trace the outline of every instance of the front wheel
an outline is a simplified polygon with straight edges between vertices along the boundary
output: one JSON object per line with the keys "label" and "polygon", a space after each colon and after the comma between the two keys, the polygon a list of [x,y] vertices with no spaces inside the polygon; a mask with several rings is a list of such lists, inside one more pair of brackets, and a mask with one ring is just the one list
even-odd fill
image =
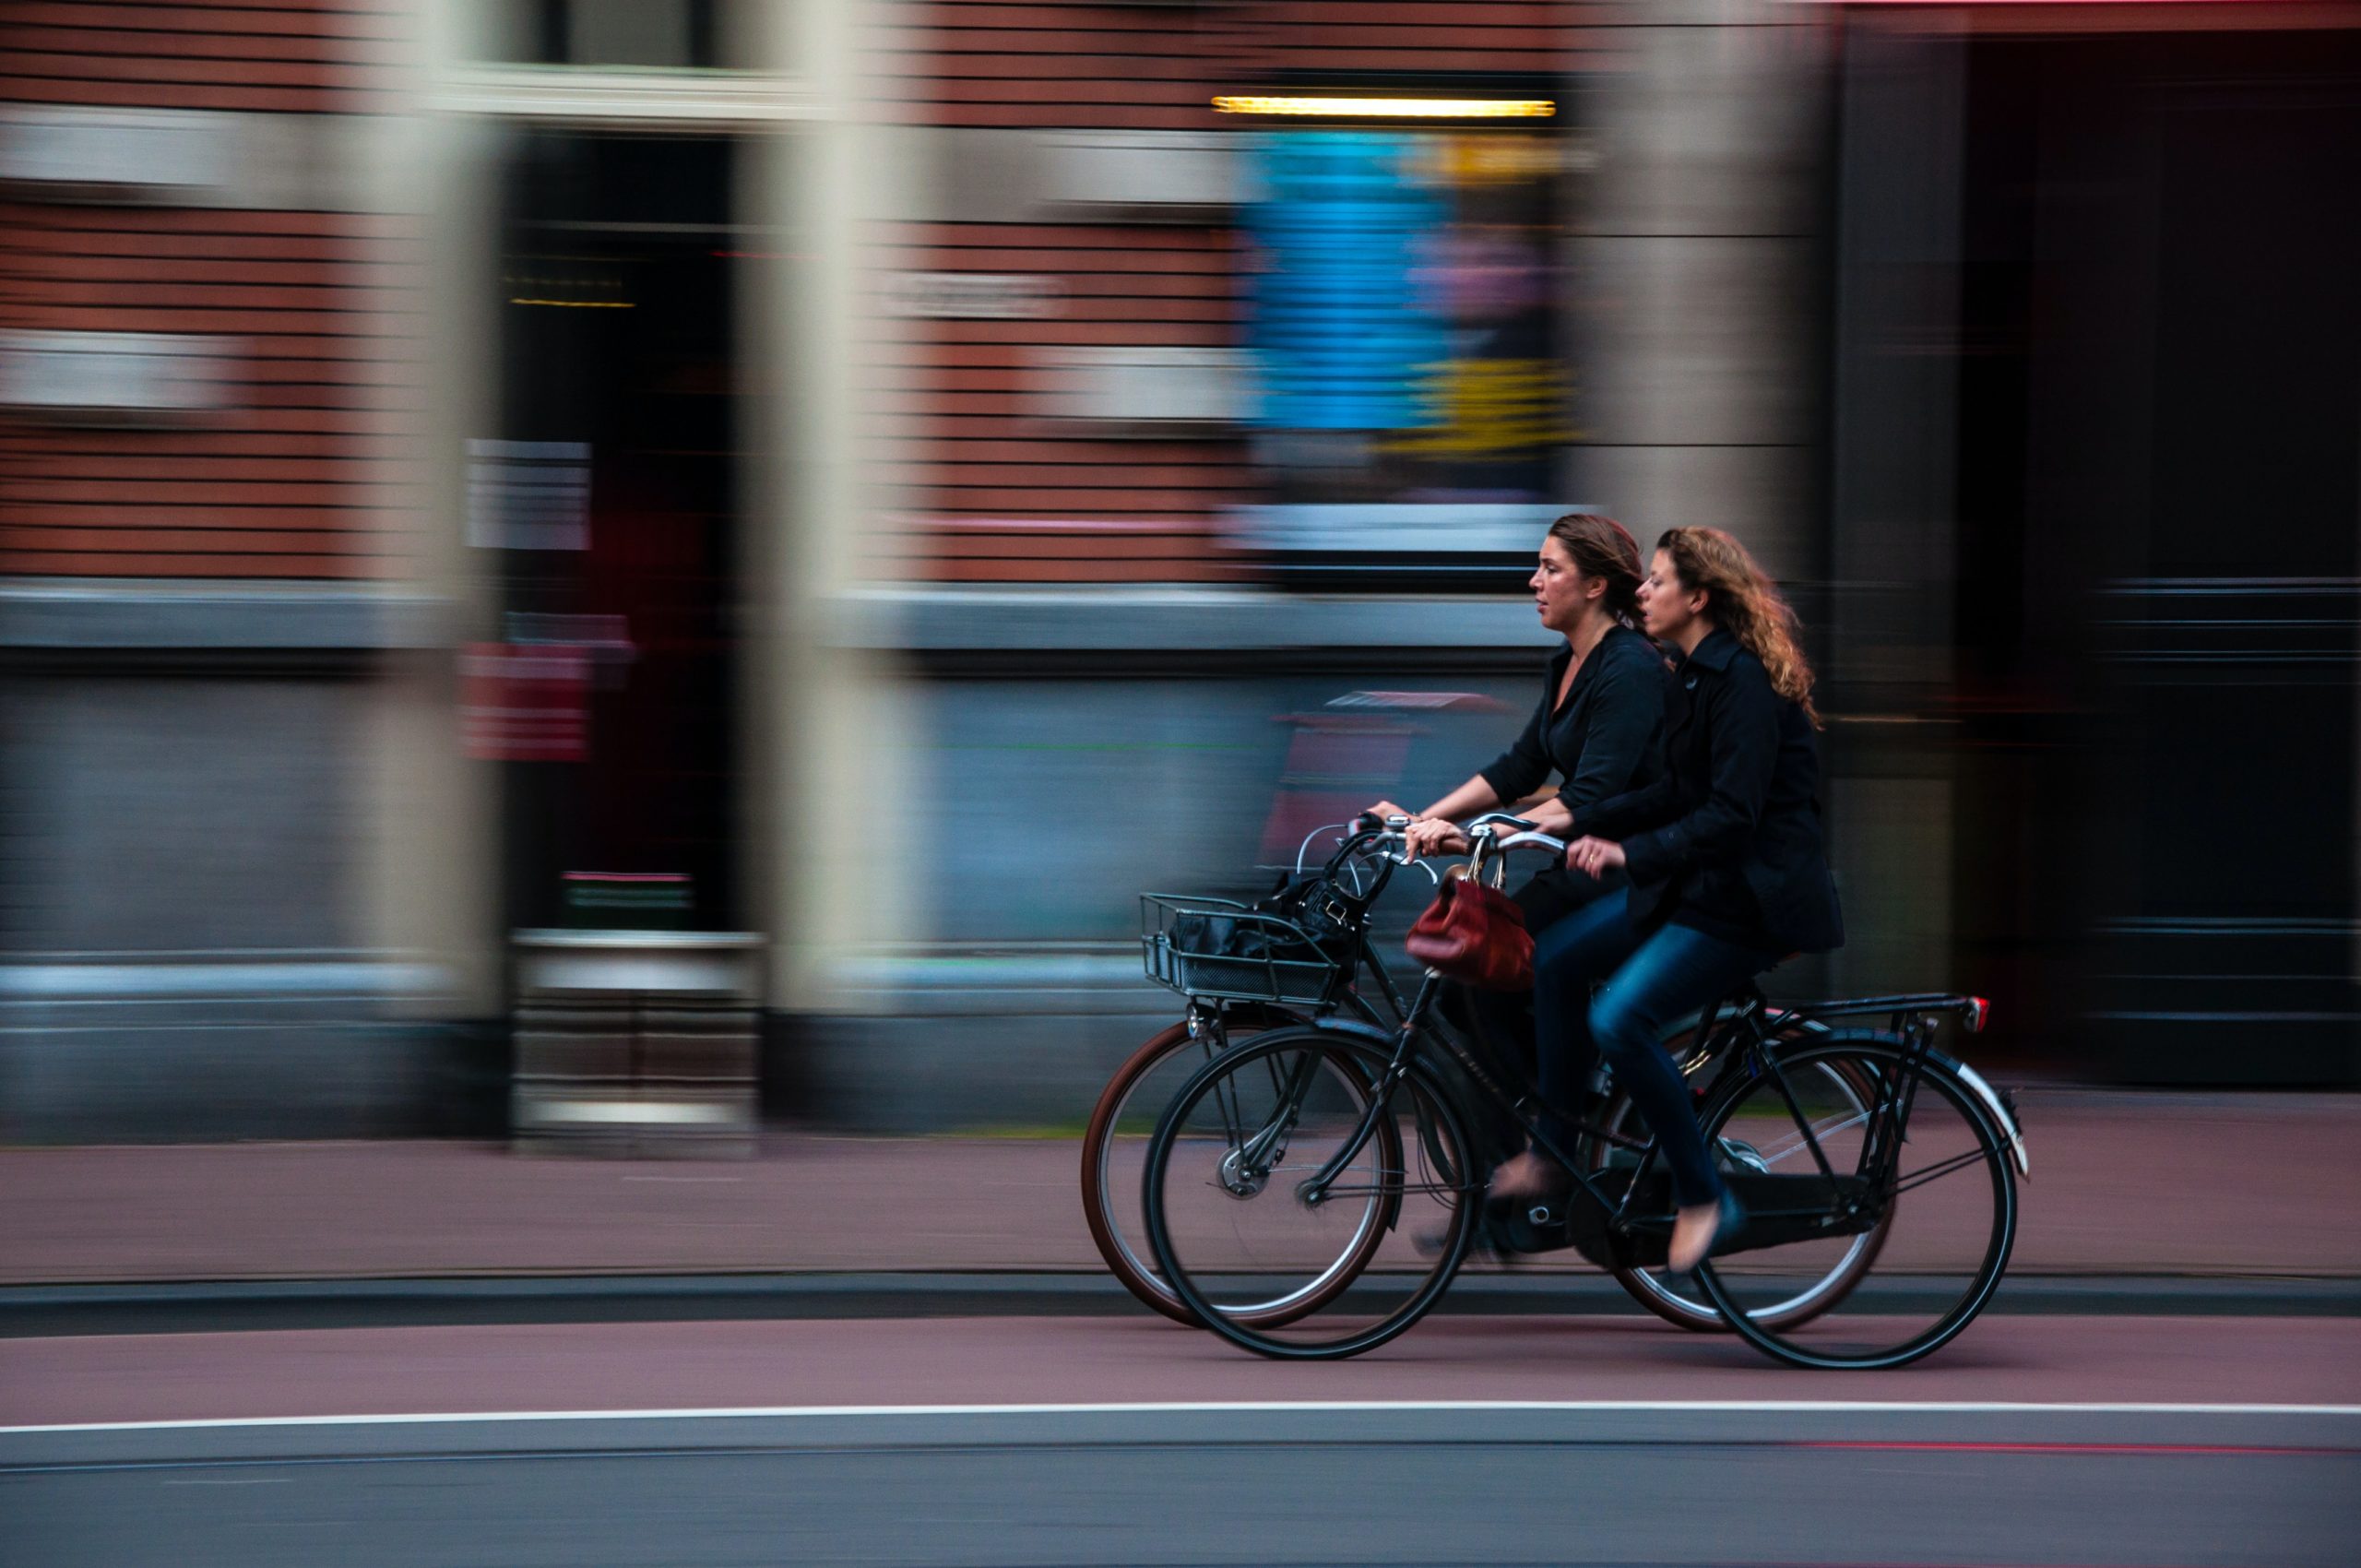
{"label": "front wheel", "polygon": [[[1388,1041],[1342,1028],[1275,1029],[1225,1053],[1192,1075],[1162,1118],[1148,1151],[1145,1187],[1147,1229],[1158,1272],[1189,1308],[1222,1336],[1258,1354],[1283,1359],[1335,1359],[1371,1350],[1403,1332],[1438,1301],[1467,1251],[1481,1206],[1483,1181],[1462,1118],[1430,1071],[1416,1063],[1395,1075]],[[1259,1317],[1223,1304],[1240,1301],[1311,1307]]]}
{"label": "front wheel", "polygon": [[[1080,1182],[1083,1209],[1092,1239],[1111,1274],[1142,1303],[1179,1324],[1202,1327],[1201,1320],[1157,1274],[1145,1236],[1142,1194],[1147,1145],[1158,1119],[1180,1086],[1205,1063],[1274,1024],[1299,1025],[1305,1020],[1290,1015],[1238,1010],[1195,1037],[1185,1022],[1173,1024],[1145,1041],[1110,1078],[1092,1111],[1081,1146]],[[1301,1301],[1260,1309],[1252,1301],[1226,1302],[1226,1309],[1254,1321],[1305,1307]]]}
{"label": "front wheel", "polygon": [[[2006,1135],[1945,1056],[1866,1032],[1774,1046],[1760,1055],[1758,1073],[1733,1076],[1702,1118],[1709,1146],[1738,1143],[1753,1151],[1755,1171],[1728,1178],[1749,1210],[1749,1222],[1731,1251],[1696,1272],[1708,1298],[1740,1336],[1778,1360],[1820,1370],[1873,1370],[1899,1366],[1924,1357],[1956,1336],[1989,1301],[2007,1265],[2017,1225],[2017,1191]],[[1872,1237],[1878,1270],[1801,1319],[1782,1309],[1838,1272],[1841,1259]]]}

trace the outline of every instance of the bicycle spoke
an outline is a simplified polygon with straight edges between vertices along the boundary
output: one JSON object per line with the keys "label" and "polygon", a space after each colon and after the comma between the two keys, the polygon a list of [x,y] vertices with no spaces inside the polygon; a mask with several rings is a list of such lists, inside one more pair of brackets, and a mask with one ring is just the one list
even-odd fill
{"label": "bicycle spoke", "polygon": [[[1468,1170],[1464,1131],[1416,1075],[1397,1079],[1369,1045],[1340,1046],[1318,1030],[1276,1031],[1205,1068],[1181,1091],[1158,1132],[1147,1170],[1148,1219],[1159,1267],[1182,1300],[1228,1338],[1269,1355],[1347,1354],[1396,1334],[1432,1302],[1464,1251],[1477,1201],[1475,1190],[1456,1175]],[[1233,1098],[1249,1125],[1285,1125],[1284,1147],[1269,1144],[1267,1166],[1249,1143],[1245,1159],[1217,1129],[1218,1105]],[[1225,1311],[1209,1290],[1260,1304],[1259,1316]],[[1402,1204],[1416,1200],[1422,1217],[1418,1228],[1398,1224]],[[1440,1212],[1445,1224],[1438,1242],[1430,1218]]]}
{"label": "bicycle spoke", "polygon": [[1972,1168],[1983,1162],[1986,1157],[1982,1150],[1970,1150],[1896,1179],[1888,1191],[1888,1196],[1897,1195],[1931,1182],[1954,1171]]}
{"label": "bicycle spoke", "polygon": [[[1809,1130],[1812,1136],[1823,1145],[1841,1133],[1864,1124],[1869,1120],[1871,1112],[1864,1111],[1849,1114],[1834,1116],[1813,1125]],[[1774,1165],[1807,1148],[1807,1143],[1803,1135],[1798,1135],[1774,1155],[1765,1154],[1758,1148],[1757,1152],[1767,1165]]]}
{"label": "bicycle spoke", "polygon": [[[1957,1333],[1982,1309],[2004,1265],[2015,1226],[2013,1179],[1997,1134],[1967,1087],[1918,1043],[1867,1035],[1797,1043],[1776,1052],[1762,1082],[1735,1084],[1716,1101],[1707,1131],[1713,1138],[1738,1138],[1755,1123],[1792,1124],[1804,1134],[1777,1146],[1759,1172],[1737,1167],[1727,1178],[1750,1212],[1735,1246],[1700,1274],[1700,1283],[1739,1333],[1775,1356],[1800,1365],[1834,1368],[1892,1366],[1928,1353]],[[1896,1160],[1905,1143],[1921,1163],[1897,1180]],[[1815,1153],[1811,1168],[1793,1157],[1803,1146]],[[1880,1261],[1892,1266],[1892,1277],[1871,1276]],[[1892,1201],[1904,1190],[1915,1194],[1908,1205]]]}

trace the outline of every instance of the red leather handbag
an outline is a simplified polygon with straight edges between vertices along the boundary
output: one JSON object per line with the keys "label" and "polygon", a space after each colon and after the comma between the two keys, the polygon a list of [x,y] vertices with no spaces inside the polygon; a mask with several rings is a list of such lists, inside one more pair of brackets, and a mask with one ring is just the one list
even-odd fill
{"label": "red leather handbag", "polygon": [[1443,881],[1433,902],[1410,929],[1406,945],[1411,956],[1444,977],[1482,990],[1516,991],[1532,985],[1533,941],[1517,905],[1498,889],[1464,877]]}

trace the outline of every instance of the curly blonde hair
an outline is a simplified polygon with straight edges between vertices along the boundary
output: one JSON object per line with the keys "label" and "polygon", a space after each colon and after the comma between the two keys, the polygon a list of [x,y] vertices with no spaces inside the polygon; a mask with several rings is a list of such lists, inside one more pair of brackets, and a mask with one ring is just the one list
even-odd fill
{"label": "curly blonde hair", "polygon": [[1823,726],[1812,700],[1814,674],[1798,644],[1798,622],[1773,579],[1762,571],[1743,546],[1724,530],[1703,527],[1681,527],[1666,531],[1656,547],[1668,554],[1684,587],[1710,594],[1707,612],[1762,661],[1778,695],[1797,703],[1815,730]]}

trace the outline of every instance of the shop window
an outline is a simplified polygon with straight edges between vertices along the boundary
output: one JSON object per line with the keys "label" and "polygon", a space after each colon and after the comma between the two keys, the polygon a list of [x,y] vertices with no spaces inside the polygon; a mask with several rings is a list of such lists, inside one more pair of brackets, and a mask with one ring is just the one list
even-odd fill
{"label": "shop window", "polygon": [[1247,529],[1288,567],[1364,574],[1390,563],[1431,586],[1433,570],[1456,563],[1492,571],[1500,555],[1526,556],[1539,528],[1564,507],[1560,460],[1572,435],[1560,272],[1571,145],[1567,136],[1518,120],[1511,129],[1489,121],[1478,126],[1322,125],[1258,128],[1246,136],[1246,231],[1250,240],[1248,340],[1254,370],[1250,422],[1269,505],[1247,517]]}
{"label": "shop window", "polygon": [[482,11],[487,57],[512,63],[628,69],[743,68],[739,39],[742,6],[731,0],[495,0]]}

